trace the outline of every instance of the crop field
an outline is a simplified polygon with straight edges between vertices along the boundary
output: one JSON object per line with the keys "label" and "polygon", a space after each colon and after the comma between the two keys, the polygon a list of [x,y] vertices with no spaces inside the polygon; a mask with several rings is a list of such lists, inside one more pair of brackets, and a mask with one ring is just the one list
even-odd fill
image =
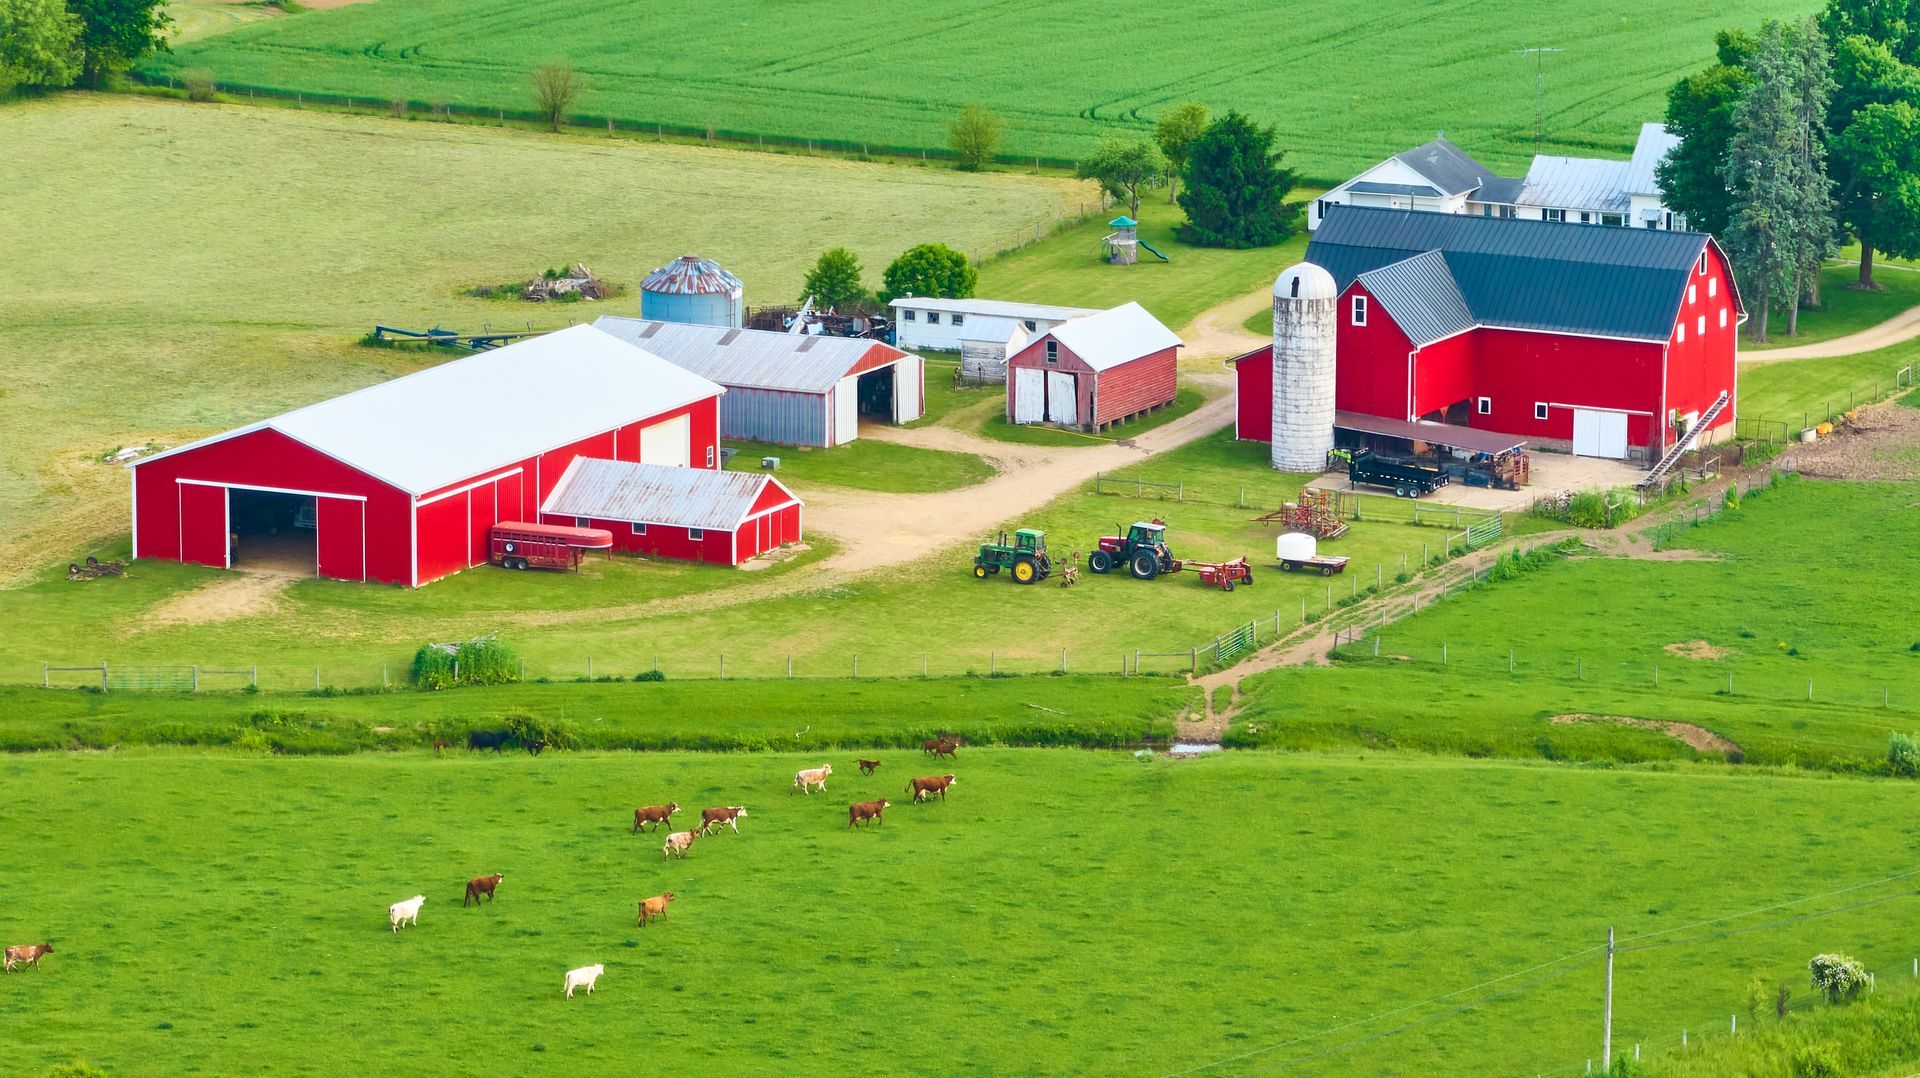
{"label": "crop field", "polygon": [[72,558],[78,546],[125,531],[125,472],[97,458],[129,444],[173,444],[445,359],[444,355],[356,346],[376,322],[416,329],[553,328],[594,317],[596,304],[540,305],[472,298],[462,292],[576,260],[631,288],[650,269],[689,249],[717,258],[745,279],[749,304],[791,301],[819,249],[845,243],[875,270],[911,243],[938,239],[973,249],[1014,226],[1050,221],[1087,194],[1074,182],[519,133],[275,109],[188,105],[122,96],[70,95],[0,107],[0,142],[10,149],[0,183],[0,353],[10,358],[0,408],[0,580]]}
{"label": "crop field", "polygon": [[[1467,2],[1294,6],[1221,0],[1124,12],[1086,0],[1037,5],[971,0],[930,9],[892,5],[860,10],[837,0],[805,0],[771,9],[740,1],[696,7],[600,2],[534,15],[503,0],[383,0],[373,4],[278,19],[183,47],[145,65],[154,76],[205,67],[225,84],[377,99],[437,100],[480,109],[529,110],[528,71],[562,57],[589,80],[578,114],[753,135],[824,138],[903,149],[945,147],[947,123],[967,104],[982,104],[1006,118],[1008,153],[1072,158],[1108,133],[1147,131],[1160,110],[1191,99],[1237,109],[1280,127],[1280,144],[1307,175],[1338,182],[1354,169],[1429,139],[1438,128],[1490,166],[1518,172],[1534,152],[1630,151],[1639,123],[1659,117],[1668,85],[1711,60],[1715,30],[1814,11],[1806,0],[1763,0],[1734,11],[1704,0],[1662,6],[1657,15],[1641,5],[1546,0],[1518,22],[1504,10]],[[1534,61],[1517,51],[1533,45],[1561,49],[1544,58],[1544,145],[1534,142]],[[1007,53],[1007,43],[1045,41],[1045,63],[1024,62]]]}
{"label": "crop field", "polygon": [[[559,753],[442,760],[420,752],[327,758],[147,750],[0,760],[0,808],[14,824],[7,910],[7,939],[55,942],[41,969],[10,975],[0,999],[9,1064],[29,1071],[83,1057],[113,1072],[215,1070],[400,1074],[498,1069],[537,1074],[617,1069],[637,1056],[664,1073],[732,1073],[784,1059],[835,1072],[1169,1072],[1231,1058],[1231,1073],[1285,1066],[1306,1074],[1467,1074],[1575,1067],[1597,1041],[1603,933],[1662,947],[1623,951],[1616,970],[1615,1044],[1726,1021],[1752,971],[1791,972],[1810,953],[1832,947],[1902,964],[1911,947],[1899,903],[1772,926],[1779,912],[1697,927],[1698,922],[1791,901],[1794,915],[1900,893],[1893,884],[1821,901],[1815,897],[1910,865],[1916,839],[1884,821],[1920,807],[1916,785],[1692,769],[1614,772],[1450,761],[1242,754],[1182,762],[1065,750],[968,749],[936,768],[915,752],[883,751],[877,775],[861,778],[848,755]],[[686,861],[664,861],[658,836],[630,834],[633,805],[748,805],[740,830],[697,842]],[[931,770],[959,775],[948,802],[913,807],[900,792],[907,776]],[[562,999],[561,972],[597,961],[607,968],[594,996]],[[495,870],[505,875],[493,905],[461,909],[462,882]],[[828,796],[790,796],[794,769],[833,762]],[[848,801],[894,799],[879,827],[847,829]],[[664,923],[635,927],[635,901],[670,889],[677,896]],[[419,926],[389,932],[385,906],[425,894]]]}

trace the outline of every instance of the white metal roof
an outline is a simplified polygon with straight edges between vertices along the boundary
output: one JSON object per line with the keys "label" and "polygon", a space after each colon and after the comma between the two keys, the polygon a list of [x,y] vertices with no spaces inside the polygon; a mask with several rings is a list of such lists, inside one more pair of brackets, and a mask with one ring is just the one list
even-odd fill
{"label": "white metal roof", "polygon": [[896,297],[889,305],[895,309],[905,308],[1017,319],[1041,319],[1055,322],[1099,313],[1098,309],[976,298],[964,298],[908,297]]}
{"label": "white metal roof", "polygon": [[732,531],[740,525],[770,483],[781,492],[783,503],[799,501],[769,474],[714,470],[576,457],[541,508],[541,513],[603,520]]}
{"label": "white metal roof", "polygon": [[1657,123],[1643,123],[1638,137],[1625,181],[1625,189],[1630,194],[1659,196],[1661,192],[1655,172],[1656,166],[1682,141],[1680,137],[1670,133],[1664,125]]}
{"label": "white metal roof", "polygon": [[1183,342],[1135,301],[1124,305],[1062,323],[1041,336],[1052,336],[1096,371],[1102,371]]}
{"label": "white metal roof", "polygon": [[410,494],[421,495],[501,466],[724,392],[722,387],[595,328],[583,325],[522,340],[429,368],[133,462],[135,467],[203,445],[263,429],[273,429]]}
{"label": "white metal roof", "polygon": [[730,328],[616,316],[600,316],[594,326],[696,374],[726,386],[825,394],[875,348],[891,354],[891,362],[909,355],[875,340]]}
{"label": "white metal roof", "polygon": [[1630,163],[1625,161],[1549,156],[1535,156],[1526,177],[1524,187],[1515,204],[1524,206],[1624,213],[1631,207],[1626,184]]}

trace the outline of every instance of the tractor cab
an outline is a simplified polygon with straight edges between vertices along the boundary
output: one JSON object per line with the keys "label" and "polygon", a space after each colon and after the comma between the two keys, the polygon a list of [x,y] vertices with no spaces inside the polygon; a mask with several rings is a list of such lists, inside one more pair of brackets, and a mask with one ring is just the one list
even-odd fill
{"label": "tractor cab", "polygon": [[1013,547],[1016,551],[1032,554],[1045,554],[1045,547],[1044,532],[1036,529],[1024,528],[1015,531]]}
{"label": "tractor cab", "polygon": [[1104,574],[1121,565],[1136,579],[1152,579],[1160,574],[1180,571],[1181,563],[1172,556],[1165,540],[1165,521],[1156,519],[1148,522],[1137,522],[1130,526],[1123,535],[1101,537],[1088,559],[1089,570],[1097,574]]}

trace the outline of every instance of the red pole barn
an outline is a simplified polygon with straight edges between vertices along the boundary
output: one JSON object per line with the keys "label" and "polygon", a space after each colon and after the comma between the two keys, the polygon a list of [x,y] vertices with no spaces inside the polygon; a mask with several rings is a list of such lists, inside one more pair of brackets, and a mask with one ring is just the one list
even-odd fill
{"label": "red pole barn", "polygon": [[487,561],[489,528],[499,521],[532,521],[573,460],[581,456],[705,469],[717,468],[720,386],[589,326],[578,326],[469,356],[167,451],[132,464],[134,555],[220,567],[272,566],[329,578],[416,586]]}

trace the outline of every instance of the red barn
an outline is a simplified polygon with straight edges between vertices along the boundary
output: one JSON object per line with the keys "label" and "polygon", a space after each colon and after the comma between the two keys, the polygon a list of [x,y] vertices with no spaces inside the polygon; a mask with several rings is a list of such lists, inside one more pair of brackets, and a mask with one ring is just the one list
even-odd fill
{"label": "red barn", "polygon": [[1008,359],[1006,415],[1016,424],[1046,423],[1095,431],[1172,403],[1177,389],[1177,351],[1182,341],[1137,303],[1130,302],[1118,308],[1068,320],[1043,333]]}
{"label": "red barn", "polygon": [[[1364,416],[1435,422],[1525,438],[1528,443],[1590,456],[1657,459],[1690,431],[1706,442],[1731,431],[1735,416],[1737,326],[1746,318],[1727,257],[1706,234],[1342,206],[1331,207],[1306,256],[1330,273],[1340,291],[1336,334],[1335,395],[1339,426],[1365,430]],[[1237,436],[1262,441],[1272,437],[1271,347],[1237,358]]]}
{"label": "red barn", "polygon": [[415,586],[487,561],[487,532],[496,521],[533,520],[575,458],[584,456],[710,469],[717,467],[719,386],[589,326],[578,326],[462,358],[133,462],[133,555],[221,567],[263,563],[300,568],[321,577]]}
{"label": "red barn", "polygon": [[542,507],[543,522],[607,529],[613,533],[615,550],[735,566],[755,556],[801,539],[802,504],[789,489],[767,474],[668,467],[650,464],[579,457],[569,466]]}

